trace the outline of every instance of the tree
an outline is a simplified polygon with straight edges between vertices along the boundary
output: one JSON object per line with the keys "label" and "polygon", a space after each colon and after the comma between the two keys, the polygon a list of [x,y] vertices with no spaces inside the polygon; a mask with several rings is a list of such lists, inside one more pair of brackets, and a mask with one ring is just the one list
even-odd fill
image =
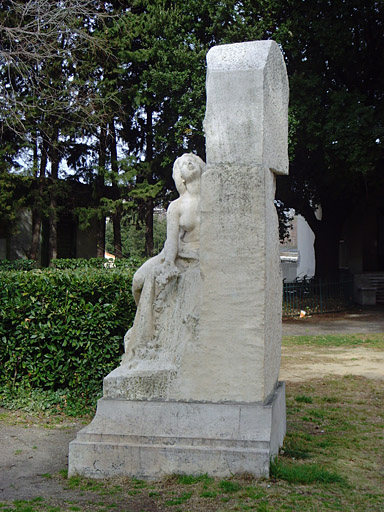
{"label": "tree", "polygon": [[[191,0],[181,3],[159,0],[136,0],[122,14],[109,32],[109,36],[119,43],[118,60],[120,64],[120,81],[122,116],[118,119],[121,123],[120,134],[127,146],[127,153],[136,159],[137,206],[141,219],[145,221],[146,231],[146,255],[151,256],[153,245],[153,207],[158,202],[166,204],[173,186],[171,178],[172,162],[183,152],[193,150],[204,158],[205,146],[202,128],[205,102],[205,76],[206,70],[205,57],[208,50],[212,45],[241,38],[244,32],[244,19],[238,11],[238,2],[204,1]],[[261,16],[252,26],[252,37],[264,35],[264,21]]]}
{"label": "tree", "polygon": [[[99,219],[99,249],[102,254],[104,217],[111,216],[115,226],[114,252],[120,253],[121,242],[119,232],[121,219],[127,210],[131,218],[146,224],[146,254],[151,255],[153,246],[153,205],[166,205],[174,193],[171,175],[172,163],[182,152],[193,150],[204,158],[204,138],[202,128],[205,100],[205,55],[211,45],[272,38],[281,43],[287,63],[291,89],[290,134],[291,169],[289,177],[278,179],[278,196],[284,204],[303,214],[316,234],[317,273],[323,275],[337,271],[337,252],[341,229],[346,216],[363,201],[381,201],[384,129],[383,124],[383,72],[376,59],[383,53],[383,3],[348,0],[261,1],[247,0],[187,0],[183,3],[166,0],[143,0],[102,2],[71,0],[52,2],[45,0],[15,1],[7,0],[0,13],[0,70],[3,86],[0,96],[1,131],[7,142],[7,170],[11,168],[24,145],[31,156],[31,174],[40,186],[31,187],[36,198],[35,219],[56,209],[51,192],[51,208],[46,199],[49,186],[64,169],[59,163],[64,160],[75,172],[75,178],[93,187],[93,198],[85,217],[92,215]],[[320,222],[314,214],[320,204],[324,215]]]}
{"label": "tree", "polygon": [[[43,69],[48,64],[59,63],[64,73],[63,64],[68,72],[61,77],[68,80],[79,64],[79,58],[84,52],[93,54],[97,52],[108,53],[108,47],[95,31],[96,26],[101,23],[103,19],[112,17],[110,13],[104,11],[103,3],[92,0],[63,0],[55,2],[48,0],[31,0],[24,2],[17,0],[3,1],[0,13],[0,66],[3,82],[0,98],[1,125],[25,135],[29,131],[24,124],[26,113],[52,115],[66,122],[68,110],[77,114],[77,121],[92,114],[100,97],[91,89],[86,90],[70,89],[71,79],[67,84],[67,91],[64,96],[51,80],[52,76]],[[60,102],[59,113],[56,109]]]}
{"label": "tree", "polygon": [[[380,2],[366,2],[362,0],[334,0],[326,2],[307,0],[299,3],[292,1],[280,3],[275,36],[283,46],[290,78],[291,105],[297,124],[295,153],[291,165],[289,178],[280,179],[278,185],[278,197],[304,215],[316,235],[315,245],[317,268],[317,275],[328,275],[338,272],[338,249],[341,231],[345,219],[364,202],[370,201],[379,203],[382,199],[384,143],[384,75],[377,59],[383,55],[384,4]],[[316,214],[317,206],[321,206],[322,216],[321,221]]]}
{"label": "tree", "polygon": [[[3,140],[13,132],[18,139],[18,145],[13,157],[22,154],[27,164],[28,153],[33,153],[29,174],[39,183],[33,189],[28,201],[32,204],[33,232],[29,257],[36,259],[43,217],[49,217],[49,260],[57,257],[57,232],[58,198],[63,192],[59,179],[60,163],[68,149],[68,140],[74,140],[87,129],[95,131],[103,116],[105,103],[111,98],[99,96],[94,81],[84,78],[86,74],[84,68],[94,76],[95,72],[89,63],[95,52],[108,54],[108,45],[102,44],[96,29],[105,16],[111,17],[110,13],[105,13],[102,2],[70,0],[52,2],[45,0],[32,0],[24,2],[10,0],[4,3],[0,16],[0,34],[2,42],[0,49],[0,73],[3,85],[0,96],[0,112],[1,116],[0,131]],[[9,161],[8,172],[15,166],[15,159]]]}
{"label": "tree", "polygon": [[120,84],[122,108],[122,114],[118,120],[121,124],[120,134],[126,145],[127,156],[134,158],[136,173],[134,199],[139,212],[139,217],[145,223],[146,253],[149,257],[153,251],[153,210],[156,199],[162,201],[158,194],[162,190],[163,199],[169,189],[171,169],[171,164],[178,149],[176,139],[184,146],[186,137],[180,137],[180,120],[184,117],[180,107],[183,96],[189,93],[188,83],[192,80],[195,67],[191,60],[196,58],[195,53],[188,46],[183,25],[184,16],[180,9],[171,2],[154,1],[136,1],[131,9],[125,11],[113,28],[112,37],[119,42]]}

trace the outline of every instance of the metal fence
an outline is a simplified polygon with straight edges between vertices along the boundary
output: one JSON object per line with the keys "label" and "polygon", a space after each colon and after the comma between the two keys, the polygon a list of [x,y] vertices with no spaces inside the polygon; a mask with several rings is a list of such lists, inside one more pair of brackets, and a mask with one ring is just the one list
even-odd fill
{"label": "metal fence", "polygon": [[315,279],[316,278],[308,279],[304,278],[290,283],[283,282],[283,316],[294,316],[299,315],[302,311],[306,314],[314,314],[327,313],[345,310],[352,305],[353,299],[353,276],[344,276],[337,280]]}

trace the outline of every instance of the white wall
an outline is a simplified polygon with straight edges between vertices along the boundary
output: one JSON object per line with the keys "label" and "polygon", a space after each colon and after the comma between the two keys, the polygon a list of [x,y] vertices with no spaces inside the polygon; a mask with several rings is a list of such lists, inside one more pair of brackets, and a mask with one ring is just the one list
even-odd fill
{"label": "white wall", "polygon": [[297,277],[301,278],[305,276],[312,277],[315,273],[315,255],[314,246],[315,236],[312,230],[304,218],[300,214],[297,217],[297,247],[299,254],[299,258],[297,272]]}

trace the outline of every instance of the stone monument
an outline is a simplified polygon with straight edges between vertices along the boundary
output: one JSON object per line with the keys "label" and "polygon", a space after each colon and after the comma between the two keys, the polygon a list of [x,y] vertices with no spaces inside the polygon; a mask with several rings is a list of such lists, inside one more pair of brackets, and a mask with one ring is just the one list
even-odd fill
{"label": "stone monument", "polygon": [[133,280],[133,291],[138,307],[134,324],[125,336],[125,353],[121,365],[104,378],[104,394],[98,405],[95,419],[70,443],[69,473],[99,478],[121,475],[153,479],[172,473],[205,474],[222,477],[247,472],[257,476],[268,476],[271,457],[276,455],[285,435],[285,385],[278,382],[281,347],[281,312],[282,282],[279,263],[278,222],[274,205],[275,175],[288,173],[287,131],[288,84],[284,60],[277,44],[272,41],[258,41],[213,47],[208,53],[207,102],[205,122],[207,165],[196,155],[186,154],[176,160],[173,175],[180,197],[170,205],[167,214],[167,240],[163,251],[140,267]]}

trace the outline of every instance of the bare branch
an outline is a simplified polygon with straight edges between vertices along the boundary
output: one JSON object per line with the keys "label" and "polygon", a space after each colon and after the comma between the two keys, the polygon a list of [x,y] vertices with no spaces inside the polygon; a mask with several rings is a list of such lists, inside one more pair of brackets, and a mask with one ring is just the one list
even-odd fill
{"label": "bare branch", "polygon": [[[10,8],[0,21],[0,74],[4,75],[0,88],[0,122],[20,134],[25,130],[25,119],[30,113],[66,119],[69,113],[80,120],[87,119],[91,124],[96,108],[102,108],[103,100],[98,93],[96,85],[90,79],[87,85],[87,94],[80,90],[71,80],[85,53],[97,55],[108,59],[113,57],[102,33],[105,22],[115,16],[109,11],[107,3],[91,0],[30,0],[25,2],[12,0],[8,3]],[[52,67],[56,61],[59,70],[63,69],[63,77],[56,77],[56,83],[50,76],[48,67]]]}

